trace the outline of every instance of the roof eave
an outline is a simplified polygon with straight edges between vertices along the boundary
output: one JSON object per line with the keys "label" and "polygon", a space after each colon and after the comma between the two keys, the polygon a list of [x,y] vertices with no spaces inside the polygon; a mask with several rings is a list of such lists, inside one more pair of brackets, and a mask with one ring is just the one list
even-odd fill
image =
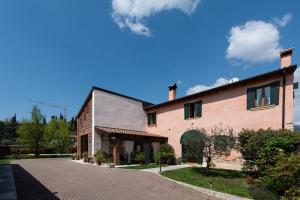
{"label": "roof eave", "polygon": [[77,119],[81,113],[91,97],[94,90],[96,90],[104,92],[118,96],[122,97],[136,101],[140,102],[142,103],[144,108],[153,105],[152,103],[135,98],[125,95],[115,92],[98,87],[94,86],[92,86],[92,87],[86,98],[79,111],[77,115],[76,116]]}
{"label": "roof eave", "polygon": [[185,96],[180,98],[154,105],[146,107],[145,110],[145,111],[149,111],[155,109],[165,106],[177,103],[198,97],[213,92],[221,90],[226,89],[229,87],[233,87],[257,80],[263,78],[275,75],[275,74],[290,73],[294,73],[297,68],[297,65],[291,65],[288,67],[276,70],[262,74],[251,77],[235,82],[224,85],[210,89],[193,94]]}

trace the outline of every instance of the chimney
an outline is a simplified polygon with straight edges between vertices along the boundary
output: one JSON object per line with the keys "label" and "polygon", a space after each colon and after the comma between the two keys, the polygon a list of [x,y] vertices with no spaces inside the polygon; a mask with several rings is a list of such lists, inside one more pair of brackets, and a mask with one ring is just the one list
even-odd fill
{"label": "chimney", "polygon": [[173,85],[169,86],[169,101],[176,99],[176,92],[177,86],[175,82]]}
{"label": "chimney", "polygon": [[280,61],[281,65],[280,68],[282,68],[289,67],[292,63],[292,58],[293,48],[290,48],[280,51]]}

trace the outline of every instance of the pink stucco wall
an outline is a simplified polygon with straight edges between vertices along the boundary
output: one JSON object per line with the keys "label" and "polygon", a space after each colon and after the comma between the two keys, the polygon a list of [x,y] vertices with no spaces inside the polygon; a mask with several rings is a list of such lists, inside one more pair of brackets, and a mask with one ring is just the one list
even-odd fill
{"label": "pink stucco wall", "polygon": [[[174,147],[177,156],[181,156],[181,152],[180,137],[186,130],[194,128],[204,128],[208,130],[215,126],[220,126],[224,128],[228,127],[233,128],[237,134],[241,129],[246,128],[251,129],[268,128],[270,127],[276,129],[281,128],[282,120],[282,78],[280,76],[260,81],[254,82],[250,85],[243,85],[234,87],[188,101],[184,102],[181,102],[156,109],[151,111],[155,111],[157,114],[157,126],[147,127],[148,132],[166,136],[168,137],[168,143]],[[279,105],[268,109],[253,111],[247,110],[247,96],[246,94],[247,88],[252,87],[261,86],[275,81],[281,79],[280,96]],[[291,74],[286,77],[286,117],[285,122],[287,128],[291,128],[293,125],[293,74]],[[194,119],[184,120],[184,104],[197,101],[198,100],[202,100],[202,117]]]}

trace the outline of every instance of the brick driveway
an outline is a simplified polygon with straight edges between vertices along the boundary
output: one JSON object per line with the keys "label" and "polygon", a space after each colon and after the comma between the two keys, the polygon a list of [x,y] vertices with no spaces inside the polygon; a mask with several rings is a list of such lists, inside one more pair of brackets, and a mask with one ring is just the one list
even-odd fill
{"label": "brick driveway", "polygon": [[88,165],[84,165],[72,162],[68,159],[28,159],[26,160],[19,160],[13,161],[13,169],[18,199],[75,199],[82,200],[86,199],[95,200],[163,200],[190,200],[198,199],[205,200],[217,200],[214,198],[164,179],[154,174],[145,172],[121,169],[111,169]]}

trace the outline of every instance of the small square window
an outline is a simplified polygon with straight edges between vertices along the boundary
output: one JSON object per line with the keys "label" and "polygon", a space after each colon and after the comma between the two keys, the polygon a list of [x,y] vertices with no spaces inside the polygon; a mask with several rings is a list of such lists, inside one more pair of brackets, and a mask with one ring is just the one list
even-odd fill
{"label": "small square window", "polygon": [[184,118],[186,119],[197,118],[202,116],[202,103],[201,101],[197,101],[197,102],[186,104],[184,106]]}
{"label": "small square window", "polygon": [[154,112],[152,113],[148,113],[147,116],[148,122],[148,126],[156,125],[156,113]]}

